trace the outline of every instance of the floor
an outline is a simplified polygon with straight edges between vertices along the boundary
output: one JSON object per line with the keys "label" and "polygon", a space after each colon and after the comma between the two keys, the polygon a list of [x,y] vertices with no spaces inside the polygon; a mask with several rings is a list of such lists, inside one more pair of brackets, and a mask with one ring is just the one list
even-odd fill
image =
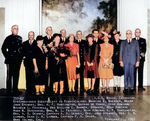
{"label": "floor", "polygon": [[[58,106],[58,104],[65,104],[65,103],[69,104],[70,110],[73,109],[73,110],[72,112],[68,110],[68,113],[66,109],[62,110],[61,115],[62,113],[61,117],[59,114],[59,120],[58,118],[46,117],[42,118],[38,117],[31,118],[33,120],[46,121],[98,121],[150,121],[150,86],[146,86],[146,91],[140,92],[137,90],[135,95],[124,95],[122,91],[124,91],[122,87],[120,92],[113,92],[113,88],[110,88],[110,92],[111,93],[102,95],[100,94],[96,96],[90,96],[86,94],[86,91],[83,96],[77,95],[79,96],[61,96],[63,97],[57,96],[50,96],[52,97],[44,96],[25,96],[25,90],[19,90],[23,92],[21,96],[15,97],[9,96],[5,96],[5,89],[1,89],[0,92],[0,120],[11,120],[15,119],[13,113],[13,102],[14,100],[33,101],[43,101],[50,102],[54,102],[52,106],[51,104],[53,103],[48,103],[51,105],[47,106],[43,106],[41,107],[47,107],[47,108],[55,106],[55,110]],[[100,114],[102,109],[97,107],[102,104],[106,104],[104,106],[106,111],[102,111],[102,114]],[[118,105],[123,107],[119,108],[116,108],[118,100],[119,101],[121,101],[123,105]],[[92,107],[85,109],[84,108],[85,105],[95,106],[92,109]],[[26,115],[24,120],[25,121],[30,118],[26,118],[28,116]],[[75,110],[77,114],[75,116],[73,112]],[[120,111],[125,109],[126,109],[126,107],[128,111]],[[79,106],[78,102],[79,103],[83,104]],[[27,114],[26,109],[24,112]],[[126,104],[130,104],[127,107]],[[73,104],[74,108],[71,107]],[[70,118],[69,117],[69,116],[74,116]],[[100,101],[105,101],[103,102],[98,102]],[[46,103],[44,102],[44,105],[46,105]],[[94,108],[96,109],[98,110],[94,110]],[[81,113],[83,114],[79,114],[79,112]],[[38,105],[35,106],[38,107]],[[45,116],[44,113],[43,116]],[[59,112],[60,114],[60,109]]]}

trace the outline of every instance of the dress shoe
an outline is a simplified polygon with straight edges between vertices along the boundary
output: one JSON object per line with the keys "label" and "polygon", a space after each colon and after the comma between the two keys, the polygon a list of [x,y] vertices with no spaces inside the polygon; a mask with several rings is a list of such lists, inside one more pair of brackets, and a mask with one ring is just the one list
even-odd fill
{"label": "dress shoe", "polygon": [[124,94],[128,94],[128,89],[124,89],[123,92]]}
{"label": "dress shoe", "polygon": [[86,93],[89,95],[91,95],[91,88],[87,90]]}
{"label": "dress shoe", "polygon": [[135,95],[135,90],[134,89],[130,89],[130,93],[131,95]]}
{"label": "dress shoe", "polygon": [[99,95],[99,89],[95,89],[94,91],[94,95]]}
{"label": "dress shoe", "polygon": [[81,90],[79,91],[84,93],[86,91],[83,89],[79,89]]}
{"label": "dress shoe", "polygon": [[80,96],[84,96],[84,92],[80,92]]}
{"label": "dress shoe", "polygon": [[113,87],[113,90],[116,91],[116,87]]}
{"label": "dress shoe", "polygon": [[12,96],[12,95],[11,91],[7,92],[6,91],[6,96]]}
{"label": "dress shoe", "polygon": [[80,95],[84,95],[84,90],[81,89],[80,91]]}
{"label": "dress shoe", "polygon": [[146,89],[144,88],[138,88],[138,91],[146,91]]}

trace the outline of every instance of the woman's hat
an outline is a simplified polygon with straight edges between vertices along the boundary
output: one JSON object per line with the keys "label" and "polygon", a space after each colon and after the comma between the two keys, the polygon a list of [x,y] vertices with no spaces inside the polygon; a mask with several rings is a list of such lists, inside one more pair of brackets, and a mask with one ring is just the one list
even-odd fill
{"label": "woman's hat", "polygon": [[100,35],[99,33],[99,38],[101,39],[105,39],[106,37],[111,38],[111,34],[110,36],[107,32],[101,31]]}
{"label": "woman's hat", "polygon": [[42,36],[43,35],[39,35],[36,37],[36,41],[40,41],[44,39]]}
{"label": "woman's hat", "polygon": [[91,34],[88,34],[86,37],[87,40],[89,37],[93,38],[95,37]]}
{"label": "woman's hat", "polygon": [[56,33],[54,34],[53,34],[52,38],[52,42],[54,40],[56,36],[62,37],[61,36],[61,34]]}
{"label": "woman's hat", "polygon": [[57,36],[61,37],[61,34],[56,33],[54,34],[53,35],[54,38]]}
{"label": "woman's hat", "polygon": [[120,31],[118,31],[113,35],[119,34],[119,36],[121,36]]}

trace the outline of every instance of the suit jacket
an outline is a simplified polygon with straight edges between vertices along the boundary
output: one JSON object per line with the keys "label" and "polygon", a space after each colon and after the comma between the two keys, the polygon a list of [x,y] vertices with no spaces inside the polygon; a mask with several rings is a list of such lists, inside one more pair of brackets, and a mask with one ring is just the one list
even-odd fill
{"label": "suit jacket", "polygon": [[67,39],[66,37],[64,42],[60,36],[60,43],[67,44],[69,42],[68,37]]}
{"label": "suit jacket", "polygon": [[84,65],[84,52],[85,48],[84,50],[85,46],[85,42],[87,42],[85,40],[81,40],[81,42],[78,42],[78,40],[73,41],[79,45],[79,49],[80,63],[82,65]]}
{"label": "suit jacket", "polygon": [[97,43],[94,39],[94,41],[96,44],[100,44],[104,43],[104,41],[98,38],[98,39]]}
{"label": "suit jacket", "polygon": [[[140,54],[143,53],[145,54],[146,52],[146,45],[147,47],[146,43],[146,39],[140,37],[138,41],[139,42]],[[145,62],[145,55],[144,57],[140,55],[141,59],[143,59]],[[136,39],[135,37],[134,39]]]}
{"label": "suit jacket", "polygon": [[52,43],[52,38],[53,38],[51,35],[51,39],[48,39],[46,35],[44,38],[44,42],[42,42],[46,45],[50,43],[51,41]]}
{"label": "suit jacket", "polygon": [[23,42],[22,54],[24,58],[25,55],[26,58],[24,60],[24,66],[27,67],[34,69],[33,60],[32,61],[33,57],[33,50],[34,46],[37,46],[37,41],[36,43],[35,39],[31,45],[29,44],[29,40],[25,40],[27,41]]}
{"label": "suit jacket", "polygon": [[130,44],[128,44],[127,38],[126,40],[125,40],[121,42],[120,53],[120,61],[123,61],[124,64],[129,64],[129,63],[133,65],[135,65],[137,61],[140,62],[140,53],[139,46],[138,42],[134,39],[133,38]]}

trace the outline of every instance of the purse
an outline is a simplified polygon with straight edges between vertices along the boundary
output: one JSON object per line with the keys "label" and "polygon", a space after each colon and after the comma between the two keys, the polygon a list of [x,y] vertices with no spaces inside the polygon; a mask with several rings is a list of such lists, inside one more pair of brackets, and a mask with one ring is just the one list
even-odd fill
{"label": "purse", "polygon": [[95,61],[92,66],[88,66],[88,71],[94,71],[94,66],[95,68],[94,64],[95,66]]}
{"label": "purse", "polygon": [[35,73],[33,70],[33,73],[36,79],[37,78],[41,75],[40,74],[39,72]]}
{"label": "purse", "polygon": [[76,67],[76,74],[79,74],[80,72],[80,68]]}
{"label": "purse", "polygon": [[109,69],[113,69],[114,68],[114,64],[111,62],[109,63],[103,63],[102,67],[105,68]]}

